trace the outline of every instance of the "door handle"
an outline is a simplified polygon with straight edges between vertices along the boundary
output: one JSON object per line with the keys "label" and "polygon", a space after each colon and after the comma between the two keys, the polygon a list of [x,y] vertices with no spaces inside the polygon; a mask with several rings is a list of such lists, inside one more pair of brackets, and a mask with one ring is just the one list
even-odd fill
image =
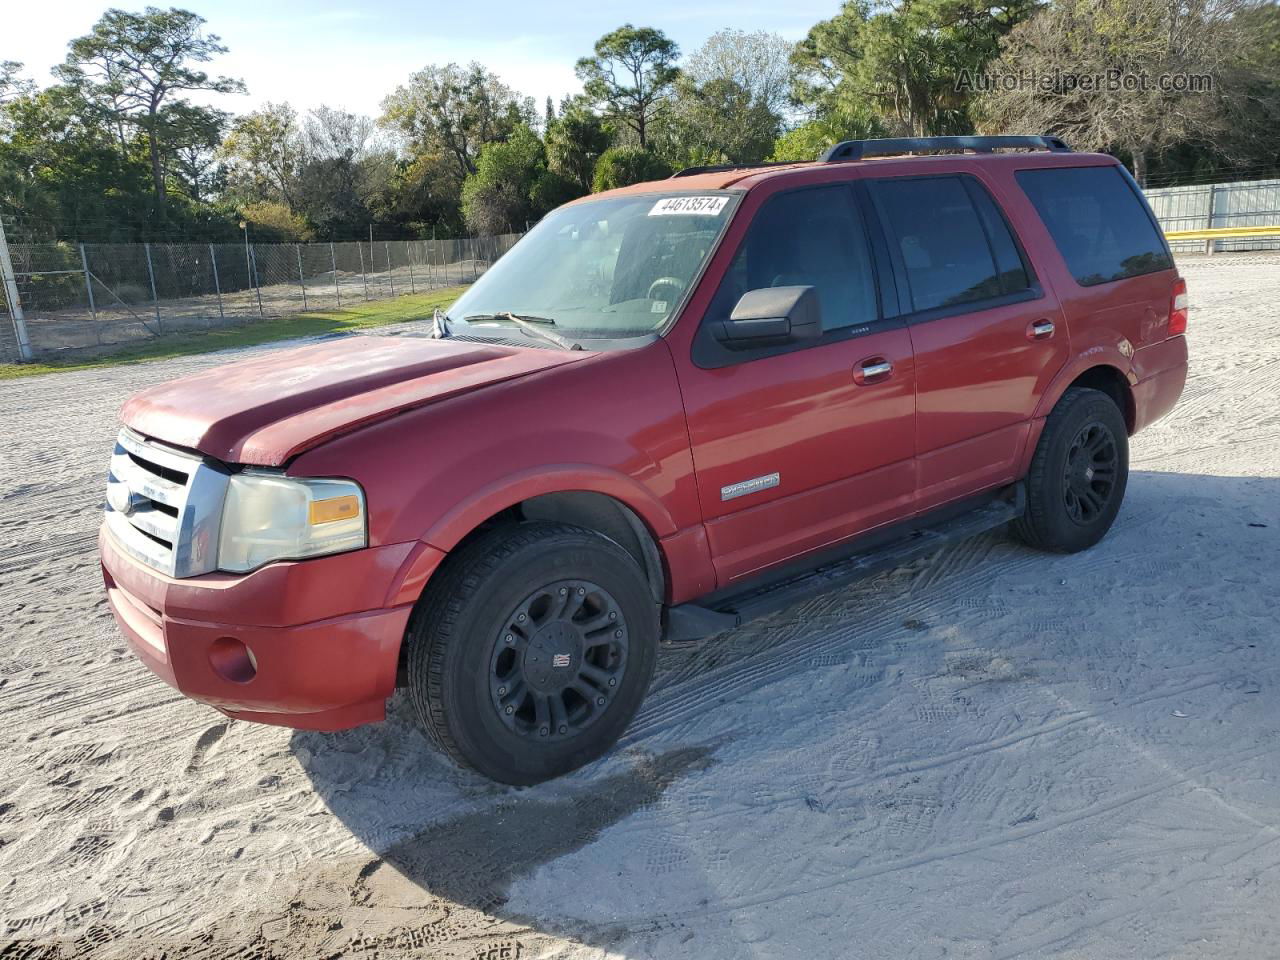
{"label": "door handle", "polygon": [[877,357],[863,361],[855,370],[855,382],[862,384],[878,381],[888,377],[893,372],[893,365],[888,359]]}
{"label": "door handle", "polygon": [[1052,337],[1055,331],[1055,325],[1051,320],[1045,319],[1041,319],[1033,322],[1028,327],[1027,334],[1029,339],[1038,340],[1047,339]]}

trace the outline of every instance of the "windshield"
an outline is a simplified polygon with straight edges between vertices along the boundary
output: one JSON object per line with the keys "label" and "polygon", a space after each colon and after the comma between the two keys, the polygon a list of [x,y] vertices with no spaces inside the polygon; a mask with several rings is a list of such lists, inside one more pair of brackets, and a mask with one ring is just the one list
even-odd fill
{"label": "windshield", "polygon": [[558,332],[583,339],[639,336],[660,330],[682,300],[729,220],[732,194],[711,192],[703,194],[647,194],[603,199],[571,205],[552,212],[502,257],[449,309],[448,320],[482,323],[505,314],[553,322]]}

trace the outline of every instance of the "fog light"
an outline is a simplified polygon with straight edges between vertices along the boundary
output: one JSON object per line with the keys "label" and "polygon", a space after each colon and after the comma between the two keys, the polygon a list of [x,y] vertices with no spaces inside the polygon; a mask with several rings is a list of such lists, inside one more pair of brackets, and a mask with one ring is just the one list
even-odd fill
{"label": "fog light", "polygon": [[212,667],[217,674],[227,680],[237,683],[247,683],[255,677],[257,670],[256,660],[252,652],[243,642],[231,637],[222,637],[212,643],[209,650],[209,660]]}

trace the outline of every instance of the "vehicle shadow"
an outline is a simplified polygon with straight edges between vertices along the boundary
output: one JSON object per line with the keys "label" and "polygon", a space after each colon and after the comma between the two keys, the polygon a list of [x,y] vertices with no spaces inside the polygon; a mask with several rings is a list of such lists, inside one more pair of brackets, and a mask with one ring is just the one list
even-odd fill
{"label": "vehicle shadow", "polygon": [[[785,797],[763,762],[754,774],[736,743],[749,735],[767,753],[806,763],[788,725],[759,715],[773,685],[813,676],[812,709],[857,729],[859,702],[873,696],[888,704],[903,690],[886,664],[905,657],[921,673],[946,672],[941,624],[962,633],[1000,609],[1010,624],[1037,621],[1036,584],[1061,582],[1101,568],[1116,590],[1166,577],[1162,603],[1176,605],[1206,564],[1232,556],[1232,582],[1262,596],[1280,553],[1280,480],[1135,471],[1118,524],[1100,545],[1075,557],[1036,553],[998,533],[953,545],[915,563],[809,601],[738,631],[710,639],[694,651],[664,653],[649,698],[619,746],[606,757],[563,779],[524,790],[501,786],[450,765],[420,732],[403,691],[391,702],[386,723],[335,735],[295,732],[291,746],[326,806],[372,853],[362,862],[345,864],[333,882],[349,889],[352,903],[377,907],[369,879],[389,871],[413,889],[399,898],[439,907],[426,920],[377,934],[406,944],[475,937],[481,945],[515,943],[544,934],[606,949],[644,931],[632,918],[640,891],[618,870],[599,863],[581,909],[571,918],[541,908],[533,878],[539,868],[595,843],[606,831],[639,816],[668,819],[666,829],[695,813],[716,830],[714,815],[695,800],[718,794],[708,784],[736,763],[734,792],[766,792],[820,809],[823,784],[809,782]],[[653,881],[642,893],[650,924],[719,901],[725,886],[704,857],[663,856],[650,850]],[[1093,659],[1071,653],[1069,621],[1037,638],[1045,664],[1076,658],[1079,670],[1096,669]],[[983,638],[994,659],[1026,657],[1008,645]],[[829,757],[814,755],[807,760],[817,781],[830,770]],[[684,806],[665,803],[667,791],[695,787]],[[758,872],[769,865],[744,862],[733,868]],[[790,855],[804,861],[813,851],[797,848]],[[770,877],[752,878],[767,893]],[[1008,583],[1027,584],[1019,592],[1007,593]],[[861,762],[874,772],[874,751]]]}

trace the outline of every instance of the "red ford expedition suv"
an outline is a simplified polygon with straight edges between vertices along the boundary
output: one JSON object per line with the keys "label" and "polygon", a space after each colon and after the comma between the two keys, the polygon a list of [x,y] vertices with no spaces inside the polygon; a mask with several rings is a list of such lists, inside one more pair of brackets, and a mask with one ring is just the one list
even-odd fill
{"label": "red ford expedition suv", "polygon": [[1053,137],[967,138],[842,142],[814,163],[686,170],[672,178],[589,196],[553,211],[436,320],[432,336],[357,336],[261,355],[146,390],[127,402],[111,465],[100,553],[109,603],[134,652],[170,685],[234,717],[327,731],[379,720],[396,685],[406,686],[418,720],[453,759],[505,783],[531,784],[571,770],[604,753],[629,723],[647,690],[660,644],[694,641],[848,579],[1008,522],[1026,543],[1054,551],[1082,551],[1104,536],[1120,509],[1128,473],[1128,437],[1174,407],[1187,373],[1185,288],[1158,226],[1136,185],[1112,157],[1073,153]]}

